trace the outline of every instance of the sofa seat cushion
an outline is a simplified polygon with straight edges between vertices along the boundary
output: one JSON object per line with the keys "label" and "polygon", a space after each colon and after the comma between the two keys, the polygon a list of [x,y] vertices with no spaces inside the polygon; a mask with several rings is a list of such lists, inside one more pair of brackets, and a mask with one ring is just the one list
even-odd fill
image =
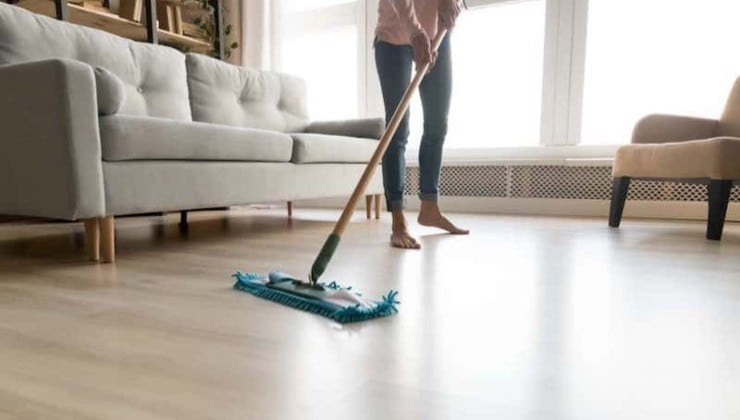
{"label": "sofa seat cushion", "polygon": [[365,163],[369,161],[378,144],[377,140],[371,139],[306,133],[295,133],[291,135],[293,139],[293,153],[291,161],[297,164],[320,163]]}
{"label": "sofa seat cushion", "polygon": [[617,150],[613,173],[615,177],[655,178],[664,179],[714,179],[735,180],[740,179],[740,138],[728,137],[719,137],[709,139],[657,144],[634,144],[623,146]]}
{"label": "sofa seat cushion", "polygon": [[285,134],[271,131],[224,126],[206,123],[186,122],[147,117],[117,115],[100,118],[100,127],[103,161],[151,160],[178,160],[233,161],[289,162],[292,154],[292,138]]}

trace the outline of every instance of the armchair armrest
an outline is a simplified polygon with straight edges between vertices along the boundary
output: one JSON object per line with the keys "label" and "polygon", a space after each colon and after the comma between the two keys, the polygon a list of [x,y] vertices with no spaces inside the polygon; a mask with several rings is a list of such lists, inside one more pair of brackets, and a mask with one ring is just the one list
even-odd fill
{"label": "armchair armrest", "polygon": [[101,216],[105,213],[104,193],[95,82],[92,68],[88,65],[74,60],[52,59],[0,66],[0,168],[0,213],[74,220]]}
{"label": "armchair armrest", "polygon": [[306,133],[312,133],[332,135],[376,139],[380,139],[385,129],[385,121],[381,118],[370,118],[366,119],[355,119],[340,121],[320,121],[310,123],[306,129]]}
{"label": "armchair armrest", "polygon": [[636,125],[633,132],[632,143],[656,143],[677,142],[691,140],[703,139],[715,137],[718,129],[719,120],[690,117],[656,114],[647,116],[639,121]]}

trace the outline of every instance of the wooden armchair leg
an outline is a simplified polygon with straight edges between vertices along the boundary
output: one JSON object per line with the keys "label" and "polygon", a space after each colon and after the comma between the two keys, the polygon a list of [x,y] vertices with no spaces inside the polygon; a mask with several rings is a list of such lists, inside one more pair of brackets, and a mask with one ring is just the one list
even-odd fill
{"label": "wooden armchair leg", "polygon": [[615,177],[613,180],[612,193],[609,220],[609,226],[614,227],[619,227],[621,221],[624,208],[630,183],[630,177]]}
{"label": "wooden armchair leg", "polygon": [[293,214],[293,203],[292,201],[288,201],[287,204],[287,213],[289,218],[292,218]]}
{"label": "wooden armchair leg", "polygon": [[100,226],[98,218],[92,218],[83,220],[85,231],[85,236],[88,254],[91,261],[99,261],[100,257]]}
{"label": "wooden armchair leg", "polygon": [[107,216],[100,219],[100,237],[102,260],[105,263],[113,263],[115,260],[115,231],[114,216]]}
{"label": "wooden armchair leg", "polygon": [[383,196],[382,194],[376,194],[375,197],[375,219],[380,219],[382,202]]}
{"label": "wooden armchair leg", "polygon": [[708,222],[706,236],[708,240],[719,240],[721,239],[733,182],[732,180],[711,180],[708,189]]}

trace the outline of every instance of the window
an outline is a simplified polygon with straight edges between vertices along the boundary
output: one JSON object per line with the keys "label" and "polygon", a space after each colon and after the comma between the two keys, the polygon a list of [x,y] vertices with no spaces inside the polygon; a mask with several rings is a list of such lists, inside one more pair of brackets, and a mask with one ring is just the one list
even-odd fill
{"label": "window", "polygon": [[280,43],[280,58],[279,71],[296,75],[306,80],[308,89],[308,107],[311,118],[315,120],[330,119],[351,118],[359,116],[358,98],[365,94],[359,90],[362,70],[359,65],[360,49],[360,31],[364,31],[364,25],[359,25],[357,1],[349,0],[281,0]]}
{"label": "window", "polygon": [[[740,27],[735,21],[740,14],[740,2],[733,0],[468,0],[470,8],[462,14],[452,36],[453,68],[453,93],[447,149],[460,149],[451,155],[475,159],[480,149],[520,146],[559,145],[610,146],[589,148],[583,155],[608,154],[615,145],[628,142],[636,120],[650,113],[670,113],[711,117],[719,117],[734,79],[740,75],[740,54],[733,54],[740,39]],[[271,0],[280,4],[281,27],[279,31],[278,70],[299,75],[308,81],[310,113],[313,119],[332,119],[383,115],[382,100],[375,70],[372,44],[378,0]],[[410,150],[417,146],[422,132],[422,113],[418,97],[412,104]]]}
{"label": "window", "polygon": [[[511,146],[534,146],[539,144],[543,70],[545,15],[545,0],[499,3],[470,8],[461,15],[451,38],[453,59],[453,94],[446,148],[477,148]],[[418,98],[412,107],[412,144],[420,139],[422,128],[422,112]]]}
{"label": "window", "polygon": [[728,93],[735,79],[740,73],[740,54],[735,53],[740,42],[740,26],[736,23],[740,12],[740,1],[730,0],[590,0],[589,7],[581,144],[613,144],[629,142],[633,126],[638,119],[649,113],[668,113],[717,118],[722,111]]}

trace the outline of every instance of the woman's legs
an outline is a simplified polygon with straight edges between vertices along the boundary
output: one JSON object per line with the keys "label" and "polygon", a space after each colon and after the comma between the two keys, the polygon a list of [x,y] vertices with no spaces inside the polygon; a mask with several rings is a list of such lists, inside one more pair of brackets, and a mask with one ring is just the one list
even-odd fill
{"label": "woman's legs", "polygon": [[[391,242],[393,246],[404,248],[419,248],[419,244],[408,232],[406,221],[403,211],[403,202],[405,178],[405,152],[409,134],[409,112],[404,117],[389,145],[382,162],[383,172],[383,178],[387,208],[393,215],[393,232],[391,238]],[[375,43],[375,52],[376,66],[381,84],[387,123],[391,120],[393,114],[410,82],[413,63],[413,53],[410,46],[398,46],[380,41]]]}
{"label": "woman's legs", "polygon": [[429,74],[425,77],[420,86],[420,93],[424,115],[424,130],[419,151],[420,187],[420,195],[421,205],[418,220],[421,225],[438,227],[455,234],[467,234],[468,231],[457,227],[442,214],[438,206],[438,191],[443,147],[447,132],[448,118],[452,89],[452,67],[449,35],[447,35],[440,46],[436,63]]}

